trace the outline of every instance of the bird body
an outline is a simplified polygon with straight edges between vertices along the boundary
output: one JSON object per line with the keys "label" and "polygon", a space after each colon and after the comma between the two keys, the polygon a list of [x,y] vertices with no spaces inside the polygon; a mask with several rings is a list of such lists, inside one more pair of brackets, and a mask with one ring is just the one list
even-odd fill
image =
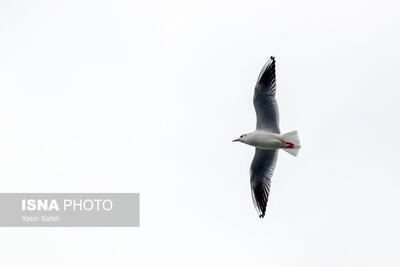
{"label": "bird body", "polygon": [[275,58],[271,57],[262,69],[257,81],[254,91],[253,102],[255,108],[257,119],[256,130],[250,133],[241,135],[239,139],[232,140],[241,142],[256,148],[254,157],[250,169],[250,179],[251,191],[254,205],[258,213],[260,218],[264,217],[270,192],[271,180],[275,167],[279,148],[296,157],[300,148],[300,142],[297,131],[293,131],[283,134],[280,133],[279,122],[279,115],[277,102],[275,97],[276,89],[275,64]]}
{"label": "bird body", "polygon": [[282,135],[270,132],[262,131],[253,131],[255,132],[248,133],[243,135],[239,138],[232,141],[238,141],[257,148],[265,150],[272,150],[283,149],[290,154],[297,156],[298,152],[301,146],[298,136],[297,131],[293,131]]}
{"label": "bird body", "polygon": [[239,141],[254,147],[266,150],[272,150],[282,148],[284,147],[283,139],[282,139],[281,135],[269,132],[259,131],[255,131],[250,133],[243,135],[244,136],[237,141]]}

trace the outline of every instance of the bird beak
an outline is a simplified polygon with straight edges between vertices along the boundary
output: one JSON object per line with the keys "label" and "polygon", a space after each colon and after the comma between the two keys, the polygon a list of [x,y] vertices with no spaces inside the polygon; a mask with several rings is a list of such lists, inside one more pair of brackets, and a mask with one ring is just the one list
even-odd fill
{"label": "bird beak", "polygon": [[240,140],[239,139],[235,139],[231,142],[235,142]]}

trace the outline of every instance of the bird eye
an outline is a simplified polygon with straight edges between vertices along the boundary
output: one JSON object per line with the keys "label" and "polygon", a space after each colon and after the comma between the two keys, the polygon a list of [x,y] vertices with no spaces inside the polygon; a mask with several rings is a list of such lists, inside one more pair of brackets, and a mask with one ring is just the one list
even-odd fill
{"label": "bird eye", "polygon": [[241,138],[245,135],[241,135],[240,138]]}

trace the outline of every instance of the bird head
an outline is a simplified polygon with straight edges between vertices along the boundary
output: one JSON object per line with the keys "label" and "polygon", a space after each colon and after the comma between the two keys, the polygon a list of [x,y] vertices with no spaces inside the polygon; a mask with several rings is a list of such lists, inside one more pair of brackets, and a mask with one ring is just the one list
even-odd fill
{"label": "bird head", "polygon": [[246,138],[247,134],[244,134],[242,135],[238,138],[233,140],[232,142],[238,142],[236,141],[243,142],[244,142]]}

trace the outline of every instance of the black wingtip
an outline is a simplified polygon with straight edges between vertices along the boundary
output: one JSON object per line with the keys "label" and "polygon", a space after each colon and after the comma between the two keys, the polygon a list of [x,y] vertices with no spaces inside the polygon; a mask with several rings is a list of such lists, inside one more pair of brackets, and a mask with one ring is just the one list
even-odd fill
{"label": "black wingtip", "polygon": [[266,214],[263,214],[259,215],[259,218],[264,218],[264,215]]}
{"label": "black wingtip", "polygon": [[271,56],[270,59],[274,64],[275,62],[275,57],[273,56]]}
{"label": "black wingtip", "polygon": [[273,56],[272,55],[266,63],[264,67],[268,74],[268,70],[267,72],[268,69],[273,69],[275,68],[276,60],[275,62],[275,57]]}

